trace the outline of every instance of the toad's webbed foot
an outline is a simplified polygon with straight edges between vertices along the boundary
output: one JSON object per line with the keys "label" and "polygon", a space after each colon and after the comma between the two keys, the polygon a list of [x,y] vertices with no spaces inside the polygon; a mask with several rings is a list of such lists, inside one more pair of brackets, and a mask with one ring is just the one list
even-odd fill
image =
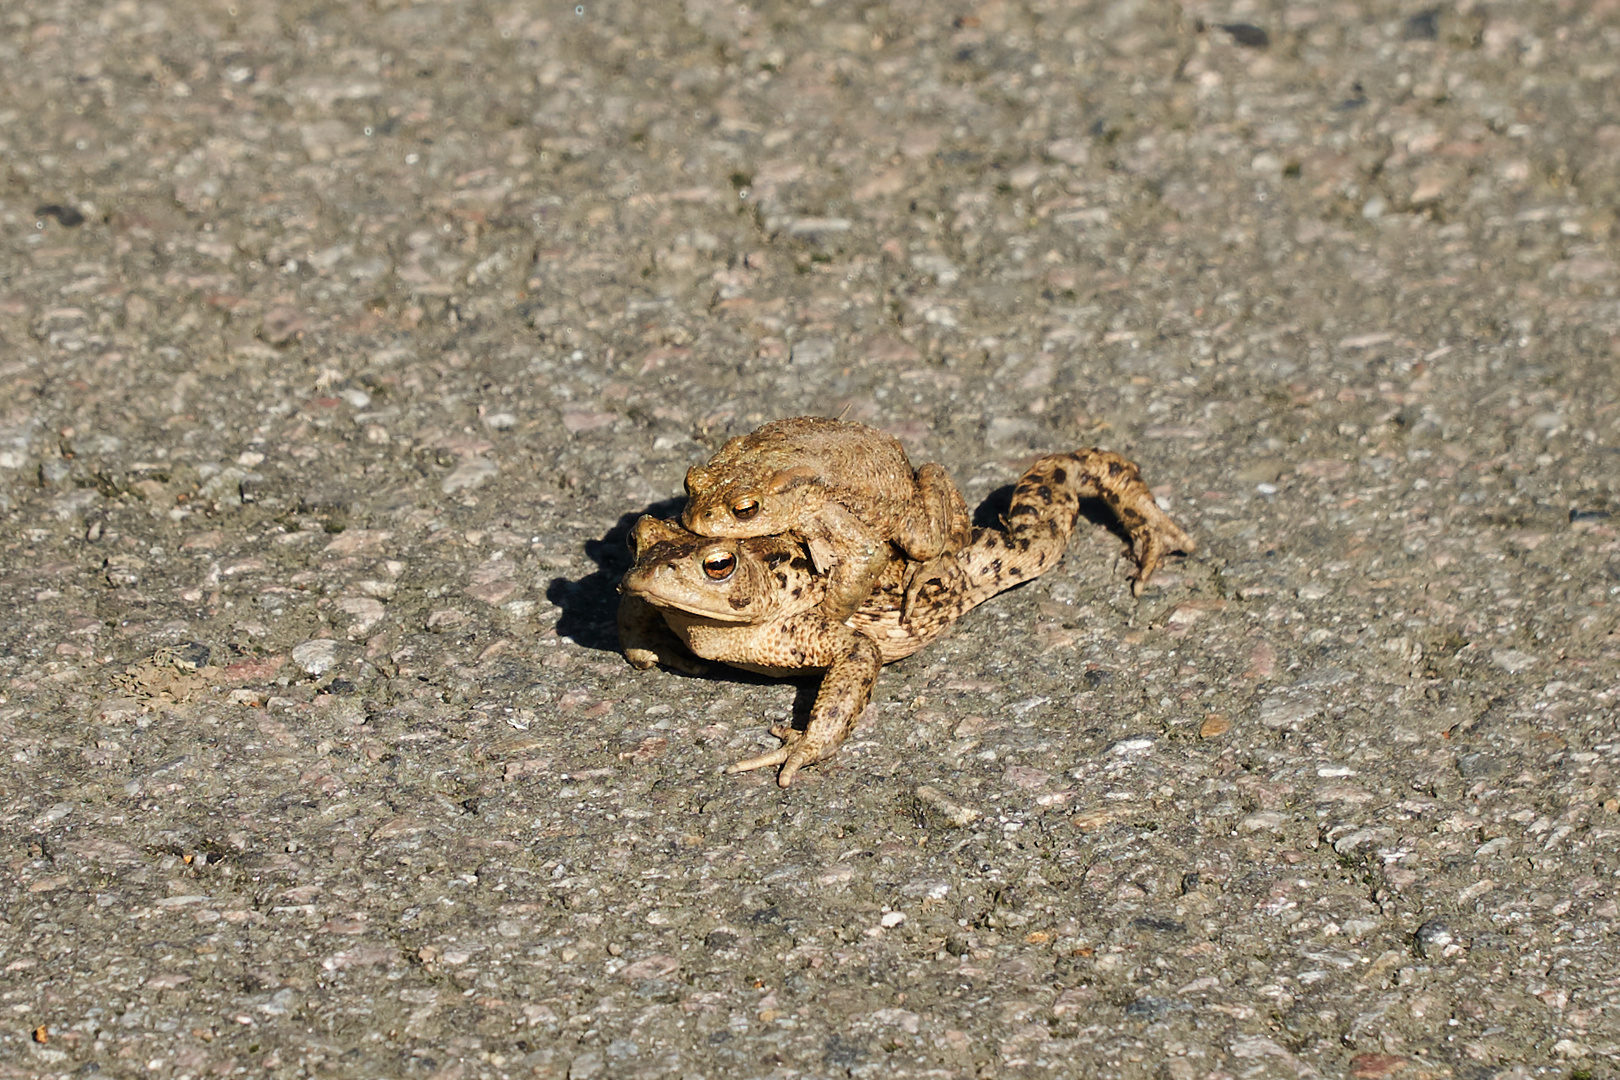
{"label": "toad's webbed foot", "polygon": [[781,767],[777,775],[777,784],[787,789],[800,769],[831,757],[847,736],[847,731],[838,733],[834,738],[828,733],[813,733],[810,728],[802,731],[787,725],[774,725],[771,730],[772,735],[783,740],[783,745],[775,750],[729,765],[725,771],[729,775],[775,766]]}
{"label": "toad's webbed foot", "polygon": [[[771,728],[771,734],[783,741],[783,745],[773,751],[737,762],[727,767],[725,772],[729,775],[775,766],[784,766],[778,776],[778,785],[784,787],[789,786],[793,775],[806,764],[819,758],[809,759],[801,752],[805,733],[786,725],[776,725]],[[793,761],[790,772],[787,764]]]}

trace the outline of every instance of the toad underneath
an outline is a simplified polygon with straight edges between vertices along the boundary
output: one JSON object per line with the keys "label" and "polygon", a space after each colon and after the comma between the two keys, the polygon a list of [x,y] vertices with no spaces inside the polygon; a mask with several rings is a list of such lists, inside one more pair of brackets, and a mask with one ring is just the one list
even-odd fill
{"label": "toad underneath", "polygon": [[1095,449],[1042,457],[1019,479],[1001,528],[974,529],[972,543],[957,553],[935,558],[907,584],[907,562],[892,553],[877,571],[875,586],[851,617],[836,620],[822,609],[828,578],[816,573],[806,543],[793,535],[710,539],[650,516],[639,519],[630,540],[637,561],[622,581],[619,626],[622,647],[631,665],[644,669],[659,664],[694,673],[705,668],[694,656],[773,676],[826,671],[803,731],[781,724],[772,730],[784,743],[778,750],[731,765],[729,773],[780,765],[778,784],[787,788],[800,768],[829,758],[845,740],[868,702],[881,665],[912,654],[944,633],[962,614],[997,593],[1032,579],[1056,565],[1074,528],[1080,498],[1101,496],[1129,534],[1137,593],[1172,549],[1192,553],[1195,543],[1156,505],[1136,466],[1117,454]]}

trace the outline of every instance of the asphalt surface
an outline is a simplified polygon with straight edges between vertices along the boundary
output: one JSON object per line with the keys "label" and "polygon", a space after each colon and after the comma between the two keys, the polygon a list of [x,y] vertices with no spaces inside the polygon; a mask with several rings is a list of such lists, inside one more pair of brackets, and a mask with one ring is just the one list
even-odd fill
{"label": "asphalt surface", "polygon": [[[1620,734],[1620,3],[781,3],[58,3],[0,10],[0,742],[0,1077],[1337,1077],[1613,1077],[1620,1048]],[[951,637],[886,670],[854,739],[784,794],[764,775],[720,775],[806,705],[814,684],[629,669],[612,622],[626,526],[642,511],[675,512],[684,469],[768,418],[840,414],[885,427],[988,505],[1036,454],[1099,444],[1129,455],[1201,547],[1133,600],[1113,531],[1084,527],[1058,570],[967,615]]]}

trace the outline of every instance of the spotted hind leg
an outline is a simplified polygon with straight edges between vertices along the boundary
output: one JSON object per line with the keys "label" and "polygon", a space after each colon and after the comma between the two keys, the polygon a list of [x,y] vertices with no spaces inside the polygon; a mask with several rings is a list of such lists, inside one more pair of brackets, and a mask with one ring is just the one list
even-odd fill
{"label": "spotted hind leg", "polygon": [[1036,462],[1018,484],[1008,516],[1008,533],[1016,539],[1020,534],[1020,518],[1043,519],[1051,515],[1035,512],[1057,499],[1077,501],[1078,497],[1100,497],[1110,507],[1128,534],[1136,569],[1132,576],[1133,593],[1138,595],[1169,552],[1178,551],[1189,554],[1196,550],[1196,542],[1158,507],[1137,466],[1117,453],[1094,448],[1067,454],[1051,455]]}

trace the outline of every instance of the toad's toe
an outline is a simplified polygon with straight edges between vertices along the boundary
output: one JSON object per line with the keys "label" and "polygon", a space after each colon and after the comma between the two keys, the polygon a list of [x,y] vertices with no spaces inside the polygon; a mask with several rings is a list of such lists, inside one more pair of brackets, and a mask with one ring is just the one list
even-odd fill
{"label": "toad's toe", "polygon": [[765,754],[734,763],[726,768],[726,774],[733,775],[740,773],[783,764],[789,758],[791,751],[789,747],[785,746]]}

